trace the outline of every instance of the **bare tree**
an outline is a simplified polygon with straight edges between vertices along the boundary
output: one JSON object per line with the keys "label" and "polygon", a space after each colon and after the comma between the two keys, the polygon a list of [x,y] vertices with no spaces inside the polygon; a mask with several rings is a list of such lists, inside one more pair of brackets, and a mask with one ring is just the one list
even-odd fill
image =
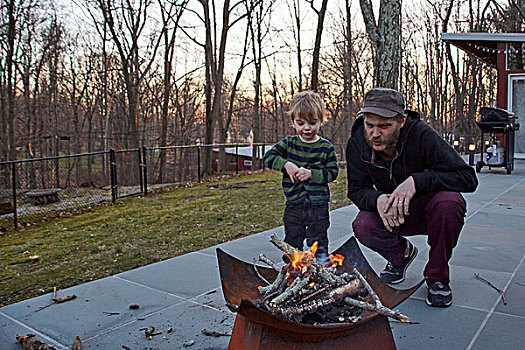
{"label": "bare tree", "polygon": [[320,9],[316,9],[313,3],[313,0],[306,0],[310,3],[311,7],[317,15],[317,25],[312,60],[312,68],[310,89],[314,91],[318,91],[318,85],[319,77],[318,79],[320,53],[321,45],[321,41],[323,32],[324,22],[325,17],[327,8],[328,0],[322,0],[321,7]]}
{"label": "bare tree", "polygon": [[[302,21],[300,9],[300,0],[291,0],[292,4],[290,8],[290,4],[287,0],[287,2],[294,26],[292,28],[292,33],[295,41],[295,45],[297,64],[297,68],[298,78],[297,85],[298,91],[301,91],[303,89],[303,85],[302,58],[302,51],[301,44],[302,46],[301,37],[301,25]],[[292,78],[291,82],[292,96],[294,93],[294,86]]]}
{"label": "bare tree", "polygon": [[[223,91],[225,59],[226,59],[226,47],[229,30],[237,23],[247,16],[246,12],[239,10],[244,1],[240,0],[232,4],[227,0],[223,1],[222,16],[222,25],[219,38],[216,37],[216,25],[217,21],[214,1],[211,8],[209,0],[199,0],[203,8],[203,15],[202,19],[205,27],[205,42],[203,45],[190,36],[193,41],[204,48],[205,58],[205,73],[206,85],[205,89],[206,103],[205,130],[204,142],[207,146],[213,144],[216,124],[219,118],[223,118],[223,102],[224,98]],[[207,177],[212,173],[212,147],[205,147],[202,176]],[[230,20],[231,14],[237,14],[234,19]]]}
{"label": "bare tree", "polygon": [[387,87],[397,89],[399,80],[399,69],[401,57],[400,47],[401,37],[401,0],[381,0],[378,20],[376,21],[371,0],[360,0],[361,10],[368,35],[372,43],[374,54],[374,86],[383,87]]}
{"label": "bare tree", "polygon": [[[248,26],[251,32],[253,60],[255,67],[254,92],[252,128],[253,134],[253,141],[257,146],[261,141],[261,121],[262,79],[261,79],[263,60],[264,60],[263,53],[264,42],[269,33],[270,25],[270,15],[275,0],[264,1],[260,1],[253,1],[254,6],[253,13],[253,17],[249,17],[249,21]],[[251,169],[256,171],[259,167],[259,160],[262,156],[259,154],[259,147],[252,147],[252,164]]]}
{"label": "bare tree", "polygon": [[[140,144],[138,130],[140,91],[141,83],[153,64],[162,35],[152,36],[148,50],[142,50],[139,42],[150,19],[147,12],[153,0],[94,0],[103,18],[102,23],[94,19],[96,27],[107,26],[120,58],[121,70],[126,88],[128,132],[132,148],[138,148]],[[150,57],[144,57],[148,52]],[[99,33],[105,32],[99,29]],[[89,7],[92,2],[88,2]]]}
{"label": "bare tree", "polygon": [[163,26],[161,33],[164,42],[163,73],[163,82],[162,119],[162,124],[160,138],[160,146],[162,147],[160,155],[159,178],[160,182],[164,184],[166,169],[166,149],[168,137],[168,114],[171,95],[173,68],[173,64],[174,54],[176,49],[175,44],[176,35],[180,20],[189,0],[181,0],[180,3],[170,2],[167,7],[162,0],[159,0]]}

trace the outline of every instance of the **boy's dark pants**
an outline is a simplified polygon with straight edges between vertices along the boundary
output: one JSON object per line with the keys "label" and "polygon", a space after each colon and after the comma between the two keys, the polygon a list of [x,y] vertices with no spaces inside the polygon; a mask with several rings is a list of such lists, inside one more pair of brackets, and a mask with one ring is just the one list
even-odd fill
{"label": "boy's dark pants", "polygon": [[456,246],[464,221],[466,210],[466,202],[460,193],[445,191],[430,193],[414,198],[410,201],[409,216],[405,216],[405,223],[395,228],[390,233],[385,227],[377,212],[360,211],[352,225],[356,238],[364,245],[377,252],[394,265],[398,266],[402,265],[406,246],[404,236],[423,234],[428,236],[427,241],[430,247],[428,262],[424,270],[424,275],[427,281],[440,281],[447,284],[450,282],[448,263],[452,255],[452,250]]}
{"label": "boy's dark pants", "polygon": [[318,253],[328,254],[328,242],[327,231],[330,225],[329,216],[329,208],[328,203],[318,204],[312,204],[308,199],[299,203],[286,205],[283,218],[285,231],[285,237],[284,241],[288,243],[293,247],[303,252],[303,243],[306,238],[308,248],[315,242],[318,241]]}

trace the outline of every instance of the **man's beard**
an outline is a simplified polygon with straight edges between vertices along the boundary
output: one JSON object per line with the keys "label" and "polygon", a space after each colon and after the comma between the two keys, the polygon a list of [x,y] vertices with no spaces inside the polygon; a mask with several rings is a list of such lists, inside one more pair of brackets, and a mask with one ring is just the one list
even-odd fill
{"label": "man's beard", "polygon": [[387,149],[396,148],[399,139],[401,127],[398,124],[390,137],[386,138],[383,136],[377,138],[371,137],[373,136],[368,137],[366,130],[366,128],[364,132],[366,141],[371,148],[373,148],[373,141],[380,141],[384,143],[385,145],[385,149]]}

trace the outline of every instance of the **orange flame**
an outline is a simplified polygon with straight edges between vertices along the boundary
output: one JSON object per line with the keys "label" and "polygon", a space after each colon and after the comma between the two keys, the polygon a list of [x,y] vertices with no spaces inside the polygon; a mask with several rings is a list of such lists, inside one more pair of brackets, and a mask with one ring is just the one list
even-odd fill
{"label": "orange flame", "polygon": [[330,257],[330,264],[332,264],[332,267],[341,266],[342,266],[344,260],[344,256],[343,256],[339,254],[330,254],[329,259]]}
{"label": "orange flame", "polygon": [[317,241],[313,243],[309,250],[310,250],[312,256],[315,257],[315,254],[317,250],[318,246],[318,242]]}
{"label": "orange flame", "polygon": [[309,249],[309,250],[303,252],[299,252],[294,250],[294,255],[292,259],[291,260],[291,267],[296,270],[300,270],[300,271],[304,268],[309,266],[311,258],[314,257],[318,247],[318,242],[314,242],[314,243]]}
{"label": "orange flame", "polygon": [[293,269],[297,270],[301,270],[304,265],[303,266],[303,261],[304,257],[309,253],[305,252],[300,252],[294,251],[294,256],[291,262]]}

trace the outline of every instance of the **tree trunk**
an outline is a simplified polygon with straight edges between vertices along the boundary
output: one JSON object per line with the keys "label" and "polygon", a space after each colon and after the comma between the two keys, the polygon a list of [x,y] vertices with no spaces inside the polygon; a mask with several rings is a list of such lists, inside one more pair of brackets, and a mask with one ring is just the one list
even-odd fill
{"label": "tree trunk", "polygon": [[377,24],[376,23],[371,0],[360,0],[361,10],[368,35],[372,43],[374,54],[374,86],[398,89],[399,81],[399,68],[401,60],[401,10],[402,0],[381,0],[380,5],[379,18]]}
{"label": "tree trunk", "polygon": [[[311,84],[310,89],[314,91],[318,91],[318,79],[319,65],[320,55],[321,41],[323,30],[325,14],[326,14],[327,4],[328,0],[323,0],[320,11],[316,11],[318,17],[316,34],[313,53],[312,63],[312,67]],[[312,4],[312,9],[313,7],[313,1]]]}
{"label": "tree trunk", "polygon": [[15,96],[13,71],[14,69],[14,61],[13,61],[15,46],[16,22],[15,15],[15,0],[11,0],[7,2],[8,21],[7,26],[7,55],[6,59],[7,81],[7,97],[8,101],[7,106],[7,128],[8,134],[7,141],[7,152],[8,160],[16,160],[16,155],[14,126],[15,112]]}

